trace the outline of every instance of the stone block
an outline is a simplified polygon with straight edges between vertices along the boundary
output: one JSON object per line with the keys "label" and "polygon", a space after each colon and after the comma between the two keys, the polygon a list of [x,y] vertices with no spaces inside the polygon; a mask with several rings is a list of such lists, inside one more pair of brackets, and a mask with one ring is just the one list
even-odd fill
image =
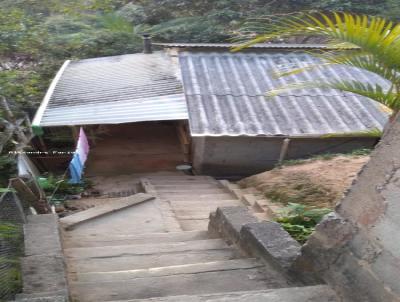
{"label": "stone block", "polygon": [[31,256],[22,258],[21,264],[23,280],[23,293],[38,293],[43,292],[65,290],[67,286],[65,274],[64,261],[63,256],[51,256],[46,255],[42,256]]}
{"label": "stone block", "polygon": [[301,254],[295,261],[289,270],[292,275],[296,275],[304,283],[308,285],[320,284],[323,279],[324,272],[329,270],[331,265],[347,250],[347,245],[353,234],[353,227],[343,219],[337,213],[332,213],[325,216],[323,220],[316,226],[316,231],[302,247],[301,250]]}
{"label": "stone block", "polygon": [[288,269],[300,254],[301,245],[296,241],[281,227],[279,223],[266,221],[267,222],[250,223],[243,226],[240,233],[241,243],[242,247],[250,254],[255,256],[260,257],[269,263],[279,268]]}
{"label": "stone block", "polygon": [[66,290],[59,290],[61,291],[45,292],[36,293],[28,294],[17,294],[15,300],[15,302],[69,302],[68,293]]}
{"label": "stone block", "polygon": [[32,224],[38,224],[46,223],[50,224],[57,225],[58,218],[56,214],[41,214],[39,215],[28,215],[27,218],[27,223]]}
{"label": "stone block", "polygon": [[400,297],[400,259],[394,257],[390,252],[385,251],[376,257],[375,261],[371,264],[371,268],[374,273],[378,278],[384,282],[387,288],[390,288],[391,292],[395,293]]}
{"label": "stone block", "polygon": [[25,251],[24,249],[25,256],[40,255],[54,255],[56,254],[61,255],[62,251],[59,232],[57,224],[51,223],[29,223],[24,225],[24,239]]}
{"label": "stone block", "polygon": [[240,237],[240,231],[243,225],[250,223],[256,223],[258,219],[251,214],[246,207],[236,206],[234,207],[224,207],[218,208],[215,214],[210,215],[209,231],[210,233],[219,234],[225,239],[226,239],[233,243],[239,243]]}
{"label": "stone block", "polygon": [[52,296],[50,297],[33,297],[21,298],[14,301],[16,302],[67,302],[69,301],[67,297],[65,296]]}

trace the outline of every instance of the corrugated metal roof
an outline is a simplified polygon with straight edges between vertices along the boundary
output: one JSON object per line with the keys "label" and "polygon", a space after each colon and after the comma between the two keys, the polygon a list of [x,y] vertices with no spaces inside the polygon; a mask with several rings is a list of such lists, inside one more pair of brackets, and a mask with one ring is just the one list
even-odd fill
{"label": "corrugated metal roof", "polygon": [[379,104],[364,97],[329,89],[301,89],[285,92],[274,98],[265,98],[266,91],[294,82],[324,79],[361,79],[367,82],[386,84],[382,79],[375,75],[358,69],[341,66],[332,66],[277,79],[273,77],[273,72],[289,67],[304,66],[315,63],[317,59],[306,53],[278,53],[180,52],[179,58],[186,97],[188,104],[190,127],[193,136],[237,136],[241,135],[254,136],[260,135],[273,136],[279,135],[292,136],[317,136],[333,133],[347,133],[364,131],[376,128],[382,129],[389,116]]}
{"label": "corrugated metal roof", "polygon": [[[325,44],[308,44],[270,43],[258,43],[260,44],[255,44],[248,47],[243,50],[254,49],[291,49],[289,50],[298,49],[307,49],[334,50],[340,48],[331,45]],[[198,49],[207,48],[222,49],[226,49],[241,45],[242,44],[228,43],[153,43],[153,45],[160,46],[167,48],[189,48],[193,49],[200,48]],[[358,49],[358,47],[348,46],[341,46],[340,49],[344,48],[348,50],[353,49]]]}
{"label": "corrugated metal roof", "polygon": [[188,119],[185,97],[182,92],[182,85],[177,76],[179,73],[169,57],[163,52],[156,52],[152,54],[134,54],[73,61],[65,65],[49,95],[47,101],[42,103],[33,124],[44,126],[48,126],[125,123],[129,122]]}

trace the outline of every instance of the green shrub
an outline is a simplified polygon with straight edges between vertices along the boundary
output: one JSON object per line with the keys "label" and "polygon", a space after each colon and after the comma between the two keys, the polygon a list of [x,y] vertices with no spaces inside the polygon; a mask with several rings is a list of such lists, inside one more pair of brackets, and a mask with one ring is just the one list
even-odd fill
{"label": "green shrub", "polygon": [[70,184],[66,178],[62,176],[55,176],[52,174],[50,174],[46,177],[39,177],[38,182],[40,186],[50,197],[53,193],[56,188],[55,197],[54,195],[52,200],[57,201],[64,200],[65,195],[75,195],[83,192],[87,188],[91,188],[91,182],[85,179],[83,181],[81,184]]}
{"label": "green shrub", "polygon": [[8,255],[2,255],[0,258],[0,265],[2,269],[1,274],[0,282],[2,283],[2,288],[7,288],[7,292],[12,293],[16,293],[20,292],[22,288],[22,284],[20,264],[20,258],[22,254],[23,250],[23,234],[22,227],[17,224],[4,222],[0,224],[0,244],[11,248]]}
{"label": "green shrub", "polygon": [[321,221],[324,216],[333,210],[326,208],[319,208],[296,203],[290,203],[280,211],[279,216],[276,221],[280,223],[285,230],[296,240],[301,243],[305,243],[308,238],[313,232],[315,230],[315,226]]}

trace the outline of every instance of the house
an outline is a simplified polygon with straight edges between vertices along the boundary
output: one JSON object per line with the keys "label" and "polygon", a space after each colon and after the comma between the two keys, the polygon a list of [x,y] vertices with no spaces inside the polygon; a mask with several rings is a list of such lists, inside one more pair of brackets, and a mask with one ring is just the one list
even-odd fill
{"label": "house", "polygon": [[66,61],[54,79],[33,121],[33,127],[52,134],[67,128],[73,136],[78,126],[83,126],[91,139],[92,148],[87,167],[87,174],[137,173],[164,170],[174,170],[177,165],[188,163],[192,165],[195,173],[217,176],[240,176],[259,172],[274,167],[280,160],[302,158],[321,153],[347,152],[354,149],[373,146],[378,139],[366,133],[371,130],[383,129],[389,114],[387,108],[367,98],[330,89],[299,89],[284,92],[275,97],[266,98],[266,91],[295,82],[325,79],[360,79],[373,83],[386,84],[380,77],[365,71],[342,66],[332,66],[276,79],[273,73],[289,67],[304,66],[320,61],[312,52],[331,49],[323,45],[262,44],[254,46],[241,52],[231,53],[229,44],[155,44],[162,50],[151,52],[149,48],[144,53],[70,61]]}

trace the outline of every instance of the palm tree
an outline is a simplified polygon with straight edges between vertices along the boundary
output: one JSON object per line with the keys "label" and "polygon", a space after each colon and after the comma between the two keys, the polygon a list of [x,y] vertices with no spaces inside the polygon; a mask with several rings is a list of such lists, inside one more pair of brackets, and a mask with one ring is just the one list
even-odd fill
{"label": "palm tree", "polygon": [[[363,69],[376,74],[387,80],[388,85],[383,87],[376,83],[366,83],[357,79],[345,80],[325,80],[311,83],[307,82],[295,84],[269,91],[267,95],[275,95],[284,90],[296,88],[312,87],[331,88],[353,93],[370,98],[392,109],[394,114],[400,111],[400,24],[396,24],[383,18],[363,15],[355,15],[348,13],[334,13],[330,14],[318,13],[319,14],[292,15],[268,25],[269,31],[253,36],[248,32],[246,41],[234,50],[238,50],[259,43],[266,42],[278,38],[298,36],[321,36],[330,42],[337,50],[314,54],[321,58],[321,64],[293,69],[287,72],[280,73],[279,76],[302,72],[306,69],[319,68],[324,65],[341,64]],[[355,51],[344,51],[350,47],[358,49]]]}

